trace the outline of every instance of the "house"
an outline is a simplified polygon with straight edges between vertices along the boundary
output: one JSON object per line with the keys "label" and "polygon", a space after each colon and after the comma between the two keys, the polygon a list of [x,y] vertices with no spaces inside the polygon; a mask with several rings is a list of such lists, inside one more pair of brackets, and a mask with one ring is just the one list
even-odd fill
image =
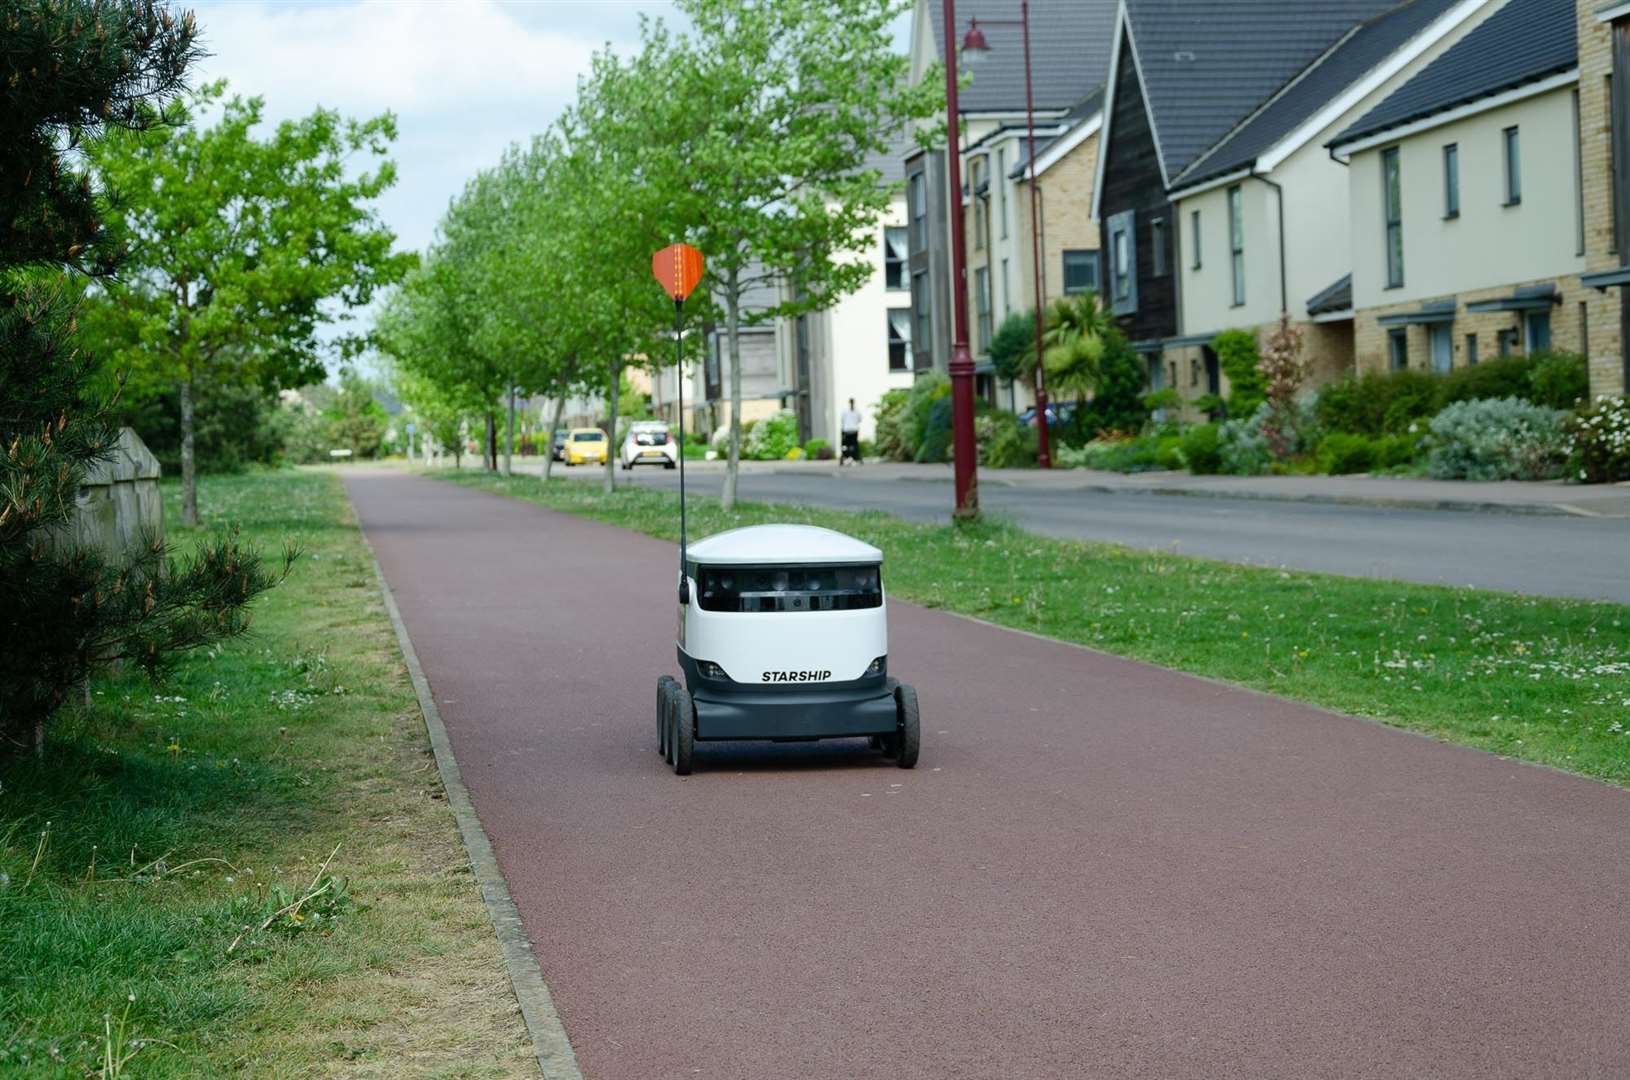
{"label": "house", "polygon": [[[1035,169],[1042,255],[1042,293],[1038,302],[1034,292],[1034,272],[1023,276],[1017,303],[1018,309],[1043,308],[1060,296],[1099,289],[1100,252],[1098,224],[1092,214],[1092,195],[1103,115],[1103,86],[1099,86],[1070,111],[1057,135],[1037,139]],[[1014,183],[1013,204],[1021,215],[1029,213],[1030,161],[1027,155],[1015,164],[1008,178]],[[1016,265],[1028,269],[1032,259],[1032,232],[1022,220],[1018,229]]]}
{"label": "house", "polygon": [[1630,248],[1630,1],[1577,0],[1576,14],[1579,78],[1580,177],[1585,227],[1585,272],[1581,280],[1590,289],[1581,295],[1585,316],[1580,346],[1589,359],[1592,394],[1624,394],[1630,391]]}
{"label": "house", "polygon": [[1352,301],[1353,231],[1347,227],[1349,182],[1353,171],[1330,155],[1325,144],[1448,50],[1500,5],[1498,0],[1409,0],[1352,26],[1237,125],[1177,175],[1168,194],[1181,257],[1174,259],[1180,310],[1178,341],[1166,345],[1167,360],[1175,358],[1180,387],[1188,392],[1219,393],[1223,383],[1209,342],[1220,330],[1245,329],[1263,336],[1285,312],[1303,335],[1304,353],[1314,385],[1339,379],[1353,370],[1355,349]]}
{"label": "house", "polygon": [[[971,83],[959,94],[961,150],[966,155],[959,201],[966,216],[970,333],[970,347],[978,356],[983,329],[998,326],[1002,312],[1020,310],[1031,293],[1027,267],[1028,212],[1011,169],[1028,156],[1024,56],[1019,29],[986,25],[1018,18],[1018,5],[1010,0],[965,0],[957,8],[958,19],[981,21],[992,51],[971,74]],[[951,185],[944,151],[913,148],[904,159],[907,194],[910,289],[915,367],[948,369],[953,336],[950,269]],[[1072,114],[1103,81],[1114,9],[1113,0],[1032,0],[1029,7],[1033,101],[1038,139],[1056,137],[1077,118]],[[939,0],[917,0],[912,17],[910,78],[914,82],[940,71],[947,31],[960,38],[969,24],[946,29]],[[988,370],[979,379],[981,393],[989,399],[996,389]]]}
{"label": "house", "polygon": [[1583,351],[1588,347],[1590,288],[1579,280],[1586,267],[1587,226],[1582,182],[1576,0],[1506,0],[1460,40],[1329,142],[1330,151],[1349,166],[1355,354],[1359,371],[1411,368],[1448,371],[1493,355],[1549,348]]}
{"label": "house", "polygon": [[[792,355],[786,322],[763,314],[780,303],[781,284],[749,269],[748,275],[754,282],[743,291],[738,341],[741,358],[741,413],[744,424],[762,418],[792,404],[796,391],[789,359]],[[731,370],[728,336],[722,324],[709,324],[700,338],[687,338],[684,396],[686,430],[709,434],[730,424]],[[653,412],[672,424],[677,421],[678,389],[676,367],[670,365],[660,368],[651,386]]]}
{"label": "house", "polygon": [[[1229,5],[1222,13],[1209,0],[1123,0],[1117,11],[1092,204],[1103,235],[1101,276],[1106,304],[1132,342],[1147,358],[1151,389],[1174,385],[1194,394],[1222,391],[1219,371],[1203,347],[1219,327],[1205,308],[1190,337],[1182,315],[1180,267],[1210,259],[1226,268],[1228,307],[1245,306],[1259,293],[1252,283],[1280,277],[1285,287],[1267,290],[1265,308],[1289,304],[1291,269],[1277,273],[1277,244],[1247,245],[1243,224],[1252,213],[1278,227],[1277,192],[1270,181],[1243,182],[1255,169],[1256,155],[1274,146],[1277,123],[1267,123],[1208,164],[1202,162],[1230,136],[1277,100],[1291,96],[1294,81],[1365,22],[1398,7],[1400,0],[1326,0],[1314,5],[1257,0]],[[1202,210],[1199,251],[1185,250],[1184,226],[1170,195],[1180,182],[1191,199],[1215,190],[1220,209]],[[1334,272],[1323,279],[1321,305],[1327,315],[1340,299]],[[1215,183],[1234,172],[1239,183]]]}

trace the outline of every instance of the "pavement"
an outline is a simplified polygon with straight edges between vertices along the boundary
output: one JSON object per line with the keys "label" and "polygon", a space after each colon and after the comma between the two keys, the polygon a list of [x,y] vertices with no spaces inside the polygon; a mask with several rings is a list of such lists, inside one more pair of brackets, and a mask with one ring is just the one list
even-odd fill
{"label": "pavement", "polygon": [[[1455,513],[1424,502],[1388,504],[1236,496],[1217,489],[1208,498],[1180,498],[1148,488],[1079,487],[1071,473],[1043,474],[1027,470],[1016,483],[995,482],[982,471],[981,500],[984,509],[1038,533],[1070,539],[1094,540],[1249,564],[1356,576],[1630,603],[1630,518],[1521,510],[1540,495],[1630,493],[1630,487],[1581,488],[1547,484],[1469,485],[1480,502],[1456,504],[1459,509],[1490,510],[1497,495],[1518,510],[1504,512]],[[807,466],[746,463],[738,486],[742,498],[856,510],[878,510],[919,521],[947,522],[953,500],[950,472],[943,467],[877,465],[839,470],[820,462]],[[1348,489],[1372,482],[1368,478],[1266,477],[1258,478],[1187,478],[1202,481],[1242,481],[1260,488],[1280,483],[1349,481]],[[677,489],[677,474],[654,468],[618,474],[618,482]],[[715,498],[722,470],[708,462],[690,476],[692,497]],[[1445,482],[1375,479],[1389,490],[1401,485],[1424,485],[1441,504],[1458,485]],[[598,481],[600,471],[557,468],[557,474]]]}
{"label": "pavement", "polygon": [[675,778],[655,754],[654,689],[658,674],[674,671],[671,544],[433,479],[384,470],[348,472],[345,483],[401,610],[468,786],[587,1078],[646,1078],[1465,1077],[1630,1076],[1630,1030],[1623,1022],[1623,989],[1630,981],[1630,792],[1208,681],[890,601],[891,669],[920,689],[926,735],[921,766],[902,772],[856,744],[703,744],[694,776]]}

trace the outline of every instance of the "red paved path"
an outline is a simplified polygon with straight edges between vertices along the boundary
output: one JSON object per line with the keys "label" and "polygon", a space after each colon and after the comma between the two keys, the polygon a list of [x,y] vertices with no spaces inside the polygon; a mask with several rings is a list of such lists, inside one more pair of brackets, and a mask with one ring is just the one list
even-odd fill
{"label": "red paved path", "polygon": [[676,779],[654,753],[654,678],[673,669],[672,546],[643,536],[437,481],[399,475],[351,474],[347,485],[398,602],[585,1074],[592,1080],[627,1078],[1508,1077],[1630,1076],[1630,795],[1617,789],[1149,667],[891,602],[891,667],[921,690],[926,745],[919,770],[904,773],[849,745],[702,747],[697,775]]}

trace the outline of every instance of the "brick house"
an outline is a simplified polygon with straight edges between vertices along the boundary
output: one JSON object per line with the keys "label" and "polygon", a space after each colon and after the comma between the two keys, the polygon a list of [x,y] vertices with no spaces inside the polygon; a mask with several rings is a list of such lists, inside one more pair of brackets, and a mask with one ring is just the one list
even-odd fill
{"label": "brick house", "polygon": [[1579,82],[1580,167],[1585,226],[1585,271],[1581,282],[1590,288],[1580,296],[1585,308],[1584,348],[1589,356],[1592,394],[1623,394],[1630,391],[1630,232],[1630,1],[1576,0]]}
{"label": "brick house", "polygon": [[1582,166],[1576,0],[1507,0],[1464,38],[1328,143],[1332,153],[1348,165],[1356,365],[1363,372],[1409,367],[1444,372],[1493,355],[1547,348],[1587,351],[1591,292],[1578,277],[1586,268],[1587,227]]}

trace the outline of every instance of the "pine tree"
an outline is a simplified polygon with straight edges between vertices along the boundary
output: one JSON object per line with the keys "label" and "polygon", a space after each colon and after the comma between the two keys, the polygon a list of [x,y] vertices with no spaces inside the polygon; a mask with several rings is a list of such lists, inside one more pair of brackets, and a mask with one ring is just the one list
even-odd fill
{"label": "pine tree", "polygon": [[198,52],[194,20],[149,0],[0,0],[0,757],[39,742],[43,722],[97,663],[123,659],[157,674],[184,650],[240,633],[247,625],[246,603],[280,579],[230,533],[213,537],[189,558],[171,561],[157,538],[129,561],[112,562],[97,550],[72,550],[59,540],[87,468],[111,454],[117,433],[91,387],[95,361],[77,348],[76,310],[87,280],[113,274],[122,255],[101,225],[109,194],[96,189],[79,166],[80,145],[111,127],[140,129],[162,123]]}

